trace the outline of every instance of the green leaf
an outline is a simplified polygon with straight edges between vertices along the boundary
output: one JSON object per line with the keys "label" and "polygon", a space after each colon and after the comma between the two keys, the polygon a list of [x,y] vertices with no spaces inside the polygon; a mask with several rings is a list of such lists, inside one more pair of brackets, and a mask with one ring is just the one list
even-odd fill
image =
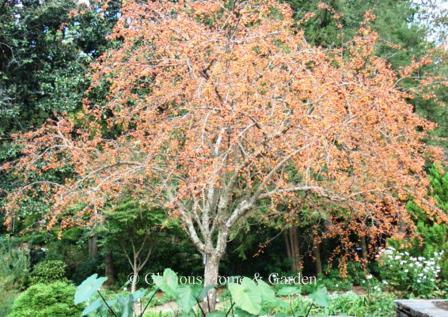
{"label": "green leaf", "polygon": [[178,285],[178,279],[177,274],[173,271],[168,268],[164,270],[163,275],[162,277],[156,275],[152,275],[152,278],[156,286],[165,293],[170,296],[176,297],[177,293]]}
{"label": "green leaf", "polygon": [[130,294],[126,296],[119,296],[118,298],[118,302],[122,310],[122,312],[121,317],[132,317],[133,315],[133,299],[131,294]]}
{"label": "green leaf", "polygon": [[209,313],[208,312],[207,317],[226,317],[226,313],[221,311],[214,311]]}
{"label": "green leaf", "polygon": [[241,284],[233,283],[229,283],[228,288],[231,294],[233,300],[236,306],[249,313],[254,315],[258,315],[261,310],[261,301],[262,301],[260,292],[257,286],[254,281],[246,277],[242,279]]}
{"label": "green leaf", "polygon": [[188,314],[191,310],[197,303],[197,302],[194,295],[194,291],[192,287],[188,286],[182,286],[177,289],[177,299],[176,301],[178,305],[182,312]]}
{"label": "green leaf", "polygon": [[196,297],[199,301],[201,301],[205,298],[206,298],[210,290],[214,289],[215,287],[215,285],[207,285],[209,286],[205,286]]}
{"label": "green leaf", "polygon": [[301,291],[300,288],[291,286],[286,286],[288,287],[284,287],[277,291],[277,295],[280,296],[287,296],[296,295],[300,295]]}
{"label": "green leaf", "polygon": [[157,286],[161,285],[163,282],[163,277],[158,275],[154,275],[154,273],[151,277],[153,281],[153,283]]}
{"label": "green leaf", "polygon": [[75,305],[88,301],[92,295],[94,295],[102,286],[107,279],[106,277],[99,277],[99,279],[97,274],[94,274],[85,280],[77,287],[74,299],[74,303]]}
{"label": "green leaf", "polygon": [[138,290],[133,293],[132,292],[133,301],[136,301],[141,298],[145,296],[146,294],[146,290],[144,289],[140,289]]}
{"label": "green leaf", "polygon": [[246,311],[241,309],[241,308],[236,307],[234,310],[234,315],[231,316],[240,317],[251,317],[256,316],[259,314],[255,315],[250,313]]}
{"label": "green leaf", "polygon": [[329,295],[327,290],[325,287],[321,287],[319,288],[311,294],[309,296],[313,301],[316,305],[323,307],[328,307],[329,305]]}
{"label": "green leaf", "polygon": [[103,305],[103,301],[100,299],[98,299],[93,302],[83,310],[82,315],[83,316],[89,315],[91,313],[96,311]]}
{"label": "green leaf", "polygon": [[265,282],[262,280],[258,280],[258,288],[260,292],[263,302],[265,302],[274,303],[278,301],[278,299],[275,295],[275,291]]}

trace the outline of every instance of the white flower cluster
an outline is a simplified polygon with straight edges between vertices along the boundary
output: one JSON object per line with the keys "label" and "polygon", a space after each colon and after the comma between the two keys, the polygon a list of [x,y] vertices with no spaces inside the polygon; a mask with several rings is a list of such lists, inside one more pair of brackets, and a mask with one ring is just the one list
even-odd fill
{"label": "white flower cluster", "polygon": [[384,277],[383,284],[386,285],[390,283],[394,285],[408,286],[411,289],[417,288],[417,289],[425,287],[430,288],[434,287],[441,270],[440,264],[443,256],[443,252],[435,252],[429,259],[421,256],[416,257],[411,255],[406,251],[399,251],[392,247],[388,247],[381,250],[377,256],[381,269],[384,273]]}

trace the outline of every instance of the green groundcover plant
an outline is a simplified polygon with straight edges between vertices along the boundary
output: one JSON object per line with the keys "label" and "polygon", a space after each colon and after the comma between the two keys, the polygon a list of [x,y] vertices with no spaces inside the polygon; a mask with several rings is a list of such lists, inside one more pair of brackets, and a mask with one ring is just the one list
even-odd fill
{"label": "green groundcover plant", "polygon": [[49,284],[36,284],[30,287],[24,292],[20,294],[14,302],[11,312],[7,317],[79,317],[82,310],[77,306],[73,304],[73,297],[75,294],[75,286],[69,283],[62,281],[57,281]]}

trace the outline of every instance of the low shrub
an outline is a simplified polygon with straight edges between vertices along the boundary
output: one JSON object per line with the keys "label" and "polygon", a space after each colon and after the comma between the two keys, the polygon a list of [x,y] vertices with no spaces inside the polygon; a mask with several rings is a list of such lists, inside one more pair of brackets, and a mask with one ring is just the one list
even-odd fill
{"label": "low shrub", "polygon": [[320,284],[324,286],[330,291],[338,292],[351,290],[353,287],[353,285],[350,279],[334,278],[325,278],[317,284]]}
{"label": "low shrub", "polygon": [[32,286],[18,296],[13,305],[11,312],[7,317],[79,317],[81,313],[81,309],[77,306],[73,304],[73,298],[75,294],[75,286],[63,281],[59,281],[48,284],[39,283]]}
{"label": "low shrub", "polygon": [[390,316],[395,316],[394,303],[394,298],[391,294],[385,293],[377,293],[361,296],[352,292],[348,292],[344,294],[333,295],[332,294],[328,311],[329,315],[344,315],[360,317],[369,316],[379,316],[383,317]]}
{"label": "low shrub", "polygon": [[66,265],[63,261],[57,260],[45,260],[38,263],[34,268],[31,274],[31,278],[30,279],[32,284],[43,283],[49,283],[60,280],[65,280],[66,269]]}
{"label": "low shrub", "polygon": [[333,292],[343,292],[352,290],[353,286],[352,278],[347,277],[345,278],[341,277],[338,270],[332,270],[326,275],[319,275],[316,279],[316,283],[312,283],[304,284],[300,286],[301,290],[301,294],[305,295],[314,292],[317,288],[321,287],[325,287],[328,291]]}

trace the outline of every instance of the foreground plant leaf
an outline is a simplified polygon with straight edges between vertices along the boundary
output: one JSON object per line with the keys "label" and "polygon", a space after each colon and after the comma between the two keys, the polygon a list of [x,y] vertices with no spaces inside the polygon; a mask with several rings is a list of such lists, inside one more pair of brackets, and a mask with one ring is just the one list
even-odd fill
{"label": "foreground plant leaf", "polygon": [[319,288],[311,294],[309,296],[313,301],[316,305],[323,307],[328,307],[329,305],[330,300],[328,292],[326,288],[325,287],[321,287]]}
{"label": "foreground plant leaf", "polygon": [[166,269],[165,269],[162,276],[154,275],[152,275],[152,278],[156,286],[165,293],[169,295],[170,296],[176,297],[178,288],[179,287],[178,282],[178,277],[176,273],[172,270],[168,268]]}
{"label": "foreground plant leaf", "polygon": [[261,311],[261,304],[262,300],[261,293],[254,281],[246,277],[244,277],[241,282],[241,284],[233,283],[229,283],[228,288],[231,294],[233,300],[236,306],[249,313],[254,315],[258,315]]}
{"label": "foreground plant leaf", "polygon": [[182,286],[178,288],[177,293],[177,299],[176,301],[180,308],[182,312],[188,314],[197,303],[197,301],[194,295],[194,291],[192,287],[190,286]]}
{"label": "foreground plant leaf", "polygon": [[84,309],[82,313],[82,316],[86,316],[96,311],[103,305],[103,301],[101,299],[97,299]]}
{"label": "foreground plant leaf", "polygon": [[93,295],[99,290],[107,279],[106,277],[98,277],[98,274],[95,273],[85,280],[77,287],[74,299],[74,303],[75,305],[88,301],[91,297]]}

